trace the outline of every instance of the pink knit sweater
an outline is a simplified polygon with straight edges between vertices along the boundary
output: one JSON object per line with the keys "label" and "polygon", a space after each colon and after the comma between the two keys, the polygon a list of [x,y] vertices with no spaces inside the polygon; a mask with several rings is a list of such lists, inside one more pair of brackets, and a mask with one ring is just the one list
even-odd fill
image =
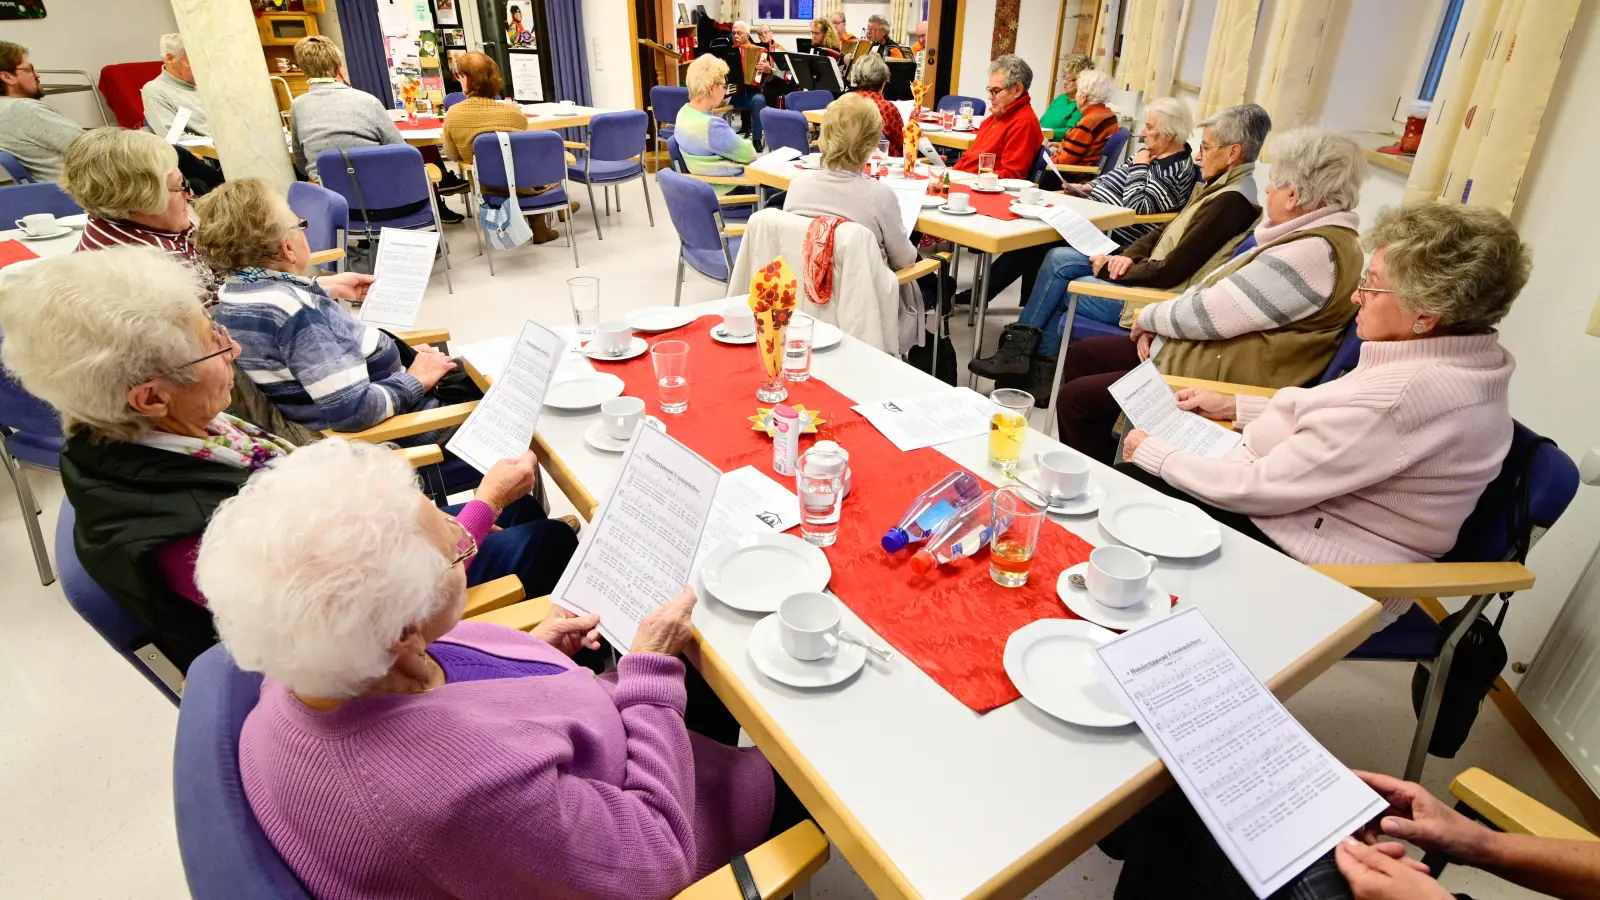
{"label": "pink knit sweater", "polygon": [[760,842],[768,831],[773,807],[773,774],[759,751],[734,749],[689,733],[684,726],[684,669],[680,660],[652,654],[629,654],[613,676],[597,678],[536,637],[496,626],[463,622],[444,639],[508,658],[556,663],[569,670],[565,674],[452,683],[422,694],[371,696],[323,713],[303,705],[282,685],[268,679],[241,735],[240,764],[247,799],[268,837],[303,883],[319,898],[666,898]]}
{"label": "pink knit sweater", "polygon": [[[1492,334],[1364,343],[1358,366],[1342,378],[1313,388],[1284,388],[1271,399],[1239,395],[1236,426],[1243,428],[1244,442],[1218,461],[1178,451],[1165,439],[1152,436],[1139,445],[1131,461],[1211,505],[1246,514],[1288,554],[1305,563],[1423,562],[1448,552],[1486,485],[1496,476],[1510,445],[1513,427],[1506,392],[1515,362]],[[1410,600],[1382,601],[1390,613],[1403,613]]]}

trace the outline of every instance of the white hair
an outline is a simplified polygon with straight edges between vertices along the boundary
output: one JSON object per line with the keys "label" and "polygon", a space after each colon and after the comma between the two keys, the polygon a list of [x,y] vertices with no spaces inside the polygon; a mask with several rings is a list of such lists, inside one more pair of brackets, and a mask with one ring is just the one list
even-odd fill
{"label": "white hair", "polygon": [[1200,123],[1201,128],[1210,128],[1219,146],[1238,144],[1241,148],[1241,162],[1255,162],[1272,127],[1269,112],[1257,104],[1243,104],[1222,109]]}
{"label": "white hair", "polygon": [[745,31],[749,31],[749,24],[743,20],[736,20],[731,27],[731,30],[736,30],[741,26],[743,26]]}
{"label": "white hair", "polygon": [[178,33],[169,33],[161,36],[159,43],[160,52],[163,58],[170,56],[175,59],[182,59],[187,55],[182,35]]}
{"label": "white hair", "polygon": [[1359,203],[1360,189],[1367,177],[1368,166],[1361,148],[1350,138],[1315,127],[1302,127],[1275,136],[1271,143],[1271,164],[1267,178],[1270,187],[1291,186],[1296,190],[1298,208],[1309,210],[1326,207],[1338,210],[1351,210]]}
{"label": "white hair", "polygon": [[1083,71],[1078,74],[1076,83],[1078,96],[1086,99],[1089,106],[1107,103],[1114,89],[1114,83],[1110,75],[1097,69]]}
{"label": "white hair", "polygon": [[386,446],[327,439],[297,451],[252,477],[237,495],[220,504],[204,534],[194,573],[224,644],[242,669],[262,672],[303,696],[332,699],[351,698],[388,672],[396,659],[391,649],[409,627],[431,619],[449,600],[445,587],[449,561],[424,530],[420,514],[423,501],[410,465]]}
{"label": "white hair", "polygon": [[1173,97],[1162,97],[1152,101],[1149,105],[1147,112],[1154,112],[1157,116],[1156,131],[1179,144],[1186,144],[1194,126],[1193,115],[1187,105]]}

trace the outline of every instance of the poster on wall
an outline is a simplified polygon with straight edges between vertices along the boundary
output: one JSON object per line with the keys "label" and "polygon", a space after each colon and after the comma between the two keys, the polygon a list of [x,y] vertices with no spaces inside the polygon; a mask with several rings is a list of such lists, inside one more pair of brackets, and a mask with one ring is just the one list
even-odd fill
{"label": "poster on wall", "polygon": [[43,0],[0,0],[0,20],[42,19],[46,17],[46,10]]}
{"label": "poster on wall", "polygon": [[509,56],[514,96],[517,101],[525,103],[544,102],[546,98],[543,90],[539,54],[525,51],[518,52],[514,51]]}
{"label": "poster on wall", "polygon": [[466,45],[464,34],[464,30],[460,28],[442,28],[440,32],[443,46],[448,47],[465,47]]}
{"label": "poster on wall", "polygon": [[437,25],[446,26],[460,25],[460,21],[456,6],[457,0],[434,0]]}
{"label": "poster on wall", "polygon": [[523,0],[510,0],[506,5],[506,13],[505,26],[507,47],[511,49],[537,51],[538,47],[534,27],[534,13],[531,2]]}

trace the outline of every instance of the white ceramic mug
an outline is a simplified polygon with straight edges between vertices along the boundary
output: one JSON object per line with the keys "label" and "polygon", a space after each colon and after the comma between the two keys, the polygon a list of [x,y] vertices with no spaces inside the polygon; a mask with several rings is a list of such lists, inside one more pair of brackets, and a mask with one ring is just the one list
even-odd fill
{"label": "white ceramic mug", "polygon": [[723,313],[723,328],[725,333],[732,337],[745,337],[753,334],[755,330],[755,317],[753,312],[746,301],[736,300],[726,304]]}
{"label": "white ceramic mug", "polygon": [[1124,608],[1136,605],[1144,599],[1148,582],[1156,560],[1128,547],[1112,545],[1098,548],[1091,552],[1085,576],[1089,593],[1093,599],[1110,607]]}
{"label": "white ceramic mug", "polygon": [[600,323],[596,328],[594,342],[596,352],[604,356],[620,356],[627,352],[633,340],[631,327],[625,321],[614,320]]}
{"label": "white ceramic mug", "polygon": [[641,398],[622,396],[606,400],[601,405],[601,414],[603,427],[607,435],[617,440],[627,440],[631,438],[637,423],[644,413],[645,403]]}
{"label": "white ceramic mug", "polygon": [[996,173],[990,172],[979,174],[978,185],[985,190],[995,190],[999,188],[999,177]]}
{"label": "white ceramic mug", "polygon": [[969,206],[969,196],[964,192],[953,191],[948,195],[947,204],[950,210],[961,212],[965,211]]}
{"label": "white ceramic mug", "polygon": [[1080,496],[1087,487],[1090,471],[1088,460],[1080,454],[1070,451],[1056,451],[1036,454],[1036,462],[1039,468],[1040,487],[1052,500],[1066,500]]}
{"label": "white ceramic mug", "polygon": [[780,602],[777,612],[781,645],[785,652],[799,660],[812,661],[830,658],[837,654],[839,642],[838,635],[841,617],[839,602],[829,594],[817,592],[807,592],[790,595]]}
{"label": "white ceramic mug", "polygon": [[558,109],[564,112],[569,112],[575,109],[576,105],[575,101],[568,99],[558,100]]}
{"label": "white ceramic mug", "polygon": [[1041,205],[1043,202],[1043,192],[1040,188],[1033,186],[1022,188],[1019,194],[1019,198],[1020,202],[1030,205]]}
{"label": "white ceramic mug", "polygon": [[38,236],[54,232],[57,228],[56,217],[51,214],[32,214],[15,221],[15,226],[31,236]]}

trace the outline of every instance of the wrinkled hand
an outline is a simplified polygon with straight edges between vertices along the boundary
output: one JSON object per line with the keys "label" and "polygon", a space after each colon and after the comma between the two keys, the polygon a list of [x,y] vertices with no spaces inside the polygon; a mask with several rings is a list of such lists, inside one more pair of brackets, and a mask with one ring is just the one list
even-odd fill
{"label": "wrinkled hand", "polygon": [[1355,773],[1389,803],[1390,807],[1378,823],[1383,834],[1409,842],[1428,852],[1439,852],[1459,861],[1470,863],[1481,857],[1483,841],[1491,835],[1488,829],[1470,820],[1436,798],[1420,785],[1379,773],[1356,771]]}
{"label": "wrinkled hand", "polygon": [[417,357],[406,371],[420,382],[425,391],[431,391],[443,376],[456,369],[456,363],[447,355],[431,347],[417,348]]}
{"label": "wrinkled hand", "polygon": [[584,647],[594,650],[600,649],[600,637],[598,629],[599,613],[578,616],[558,606],[552,606],[545,618],[531,630],[531,634],[547,643],[569,657]]}
{"label": "wrinkled hand", "polygon": [[1335,863],[1348,882],[1356,900],[1453,900],[1453,895],[1437,883],[1417,861],[1395,859],[1395,853],[1404,853],[1401,845],[1392,843],[1369,846],[1348,837],[1335,848]]}
{"label": "wrinkled hand", "polygon": [[1149,436],[1145,431],[1138,429],[1133,429],[1126,434],[1123,441],[1123,462],[1131,462],[1136,450]]}
{"label": "wrinkled hand", "polygon": [[356,302],[363,302],[374,279],[372,275],[353,272],[345,272],[331,275],[318,276],[316,282],[334,299]]}
{"label": "wrinkled hand", "polygon": [[481,481],[475,493],[475,498],[488,504],[494,511],[497,517],[511,503],[530,493],[534,485],[537,471],[537,455],[530,450],[515,458],[503,459],[495,463]]}
{"label": "wrinkled hand", "polygon": [[1113,256],[1108,259],[1106,268],[1108,273],[1105,277],[1107,277],[1112,280],[1119,280],[1132,266],[1134,262],[1132,258],[1124,256]]}
{"label": "wrinkled hand", "polygon": [[1146,148],[1141,148],[1132,159],[1132,164],[1147,165],[1151,162],[1151,156],[1150,151]]}
{"label": "wrinkled hand", "polygon": [[760,73],[766,73],[772,71],[773,67],[772,63],[767,59],[764,58],[757,63],[756,71]]}
{"label": "wrinkled hand", "polygon": [[1232,395],[1224,394],[1202,388],[1182,388],[1176,392],[1176,400],[1180,409],[1195,412],[1209,419],[1220,421],[1228,421],[1236,418],[1237,408],[1236,398]]}
{"label": "wrinkled hand", "polygon": [[1150,359],[1151,349],[1155,336],[1152,332],[1141,332],[1134,338],[1138,355],[1141,362]]}
{"label": "wrinkled hand", "polygon": [[1101,254],[1097,254],[1090,257],[1090,263],[1094,274],[1098,277],[1103,277],[1103,272],[1108,263],[1109,257]]}
{"label": "wrinkled hand", "polygon": [[697,599],[692,589],[685,587],[677,595],[646,615],[641,622],[630,650],[635,653],[651,653],[668,656],[677,656],[693,638],[691,615]]}

